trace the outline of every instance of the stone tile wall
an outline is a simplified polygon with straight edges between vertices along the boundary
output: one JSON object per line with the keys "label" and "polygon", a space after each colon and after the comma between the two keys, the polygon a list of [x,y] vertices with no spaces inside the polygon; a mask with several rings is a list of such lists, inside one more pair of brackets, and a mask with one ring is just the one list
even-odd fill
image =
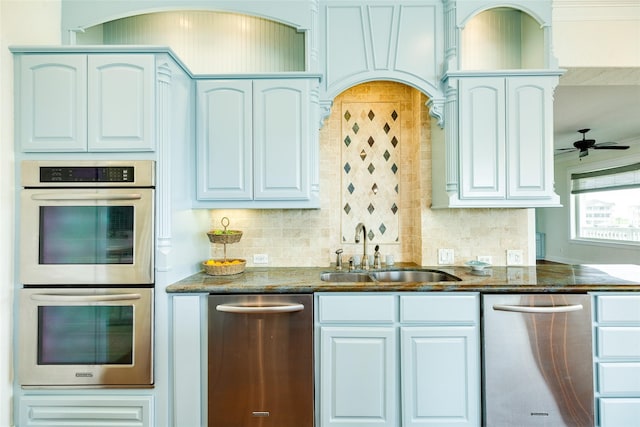
{"label": "stone tile wall", "polygon": [[[320,131],[320,174],[321,208],[316,210],[229,210],[219,209],[210,211],[212,228],[219,228],[221,217],[228,216],[231,222],[230,228],[243,230],[244,234],[241,242],[227,246],[227,256],[247,259],[247,265],[253,265],[253,254],[268,254],[270,266],[327,266],[335,260],[334,250],[343,248],[345,262],[350,256],[362,253],[362,244],[354,244],[355,228],[344,216],[344,205],[348,184],[345,178],[343,151],[344,141],[344,106],[369,103],[373,106],[390,105],[396,106],[400,125],[400,154],[397,159],[397,181],[375,183],[385,191],[379,191],[375,198],[387,197],[389,205],[397,202],[397,213],[392,215],[385,214],[398,230],[398,239],[383,239],[376,235],[368,244],[371,255],[375,244],[380,244],[382,256],[392,255],[396,261],[414,262],[423,265],[437,265],[437,248],[450,248],[455,250],[455,264],[459,265],[479,255],[492,256],[494,265],[506,265],[506,249],[522,249],[527,260],[529,216],[526,209],[431,209],[431,147],[430,132],[432,124],[426,105],[427,97],[411,87],[395,82],[371,82],[348,89],[335,99],[330,116]],[[353,217],[366,221],[371,215],[366,209],[369,205],[366,200],[352,211]],[[354,182],[354,186],[371,188],[370,176],[364,174]],[[222,257],[223,248],[218,245],[211,245],[211,257]],[[375,153],[379,162],[383,151]],[[388,190],[398,184],[398,192]],[[367,192],[369,198],[374,198],[373,193]]]}

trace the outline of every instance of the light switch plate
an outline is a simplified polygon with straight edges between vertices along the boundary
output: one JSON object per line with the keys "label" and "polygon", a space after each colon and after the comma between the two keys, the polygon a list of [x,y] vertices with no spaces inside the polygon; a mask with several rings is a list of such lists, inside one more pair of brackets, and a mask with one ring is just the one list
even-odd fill
{"label": "light switch plate", "polygon": [[512,266],[523,265],[523,251],[521,250],[507,250],[507,266]]}
{"label": "light switch plate", "polygon": [[438,249],[438,264],[441,265],[450,265],[454,264],[454,250],[452,249]]}
{"label": "light switch plate", "polygon": [[266,254],[254,254],[253,257],[253,263],[256,264],[268,264],[268,255]]}

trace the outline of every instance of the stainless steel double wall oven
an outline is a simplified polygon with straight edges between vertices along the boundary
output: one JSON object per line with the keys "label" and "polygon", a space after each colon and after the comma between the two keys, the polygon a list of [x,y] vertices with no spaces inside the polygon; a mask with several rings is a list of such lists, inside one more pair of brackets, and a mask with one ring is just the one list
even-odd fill
{"label": "stainless steel double wall oven", "polygon": [[153,383],[154,229],[154,204],[155,170],[153,161],[24,161],[21,166],[22,186],[20,205],[20,280],[23,286],[19,296],[19,383],[24,387],[151,387]]}

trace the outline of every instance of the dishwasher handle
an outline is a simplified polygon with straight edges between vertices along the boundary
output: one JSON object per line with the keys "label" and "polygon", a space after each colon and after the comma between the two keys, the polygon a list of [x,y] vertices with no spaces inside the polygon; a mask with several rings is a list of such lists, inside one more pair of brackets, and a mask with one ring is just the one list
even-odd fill
{"label": "dishwasher handle", "polygon": [[528,313],[561,313],[577,311],[581,310],[584,308],[582,304],[565,305],[557,306],[528,306],[512,305],[494,304],[493,307],[494,310],[511,312]]}
{"label": "dishwasher handle", "polygon": [[227,304],[221,304],[216,306],[216,310],[221,312],[243,314],[257,314],[280,313],[287,313],[303,311],[305,306],[302,304],[292,304],[256,306],[237,305]]}

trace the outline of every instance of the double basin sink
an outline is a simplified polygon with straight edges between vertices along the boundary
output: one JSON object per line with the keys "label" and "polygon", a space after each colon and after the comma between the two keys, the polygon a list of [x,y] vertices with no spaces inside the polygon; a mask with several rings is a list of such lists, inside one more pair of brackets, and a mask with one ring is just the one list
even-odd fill
{"label": "double basin sink", "polygon": [[377,271],[363,272],[365,271],[349,272],[325,272],[321,274],[321,280],[329,282],[416,282],[420,283],[433,282],[460,281],[461,279],[448,273],[439,270],[419,269],[414,269],[410,270],[399,270]]}

